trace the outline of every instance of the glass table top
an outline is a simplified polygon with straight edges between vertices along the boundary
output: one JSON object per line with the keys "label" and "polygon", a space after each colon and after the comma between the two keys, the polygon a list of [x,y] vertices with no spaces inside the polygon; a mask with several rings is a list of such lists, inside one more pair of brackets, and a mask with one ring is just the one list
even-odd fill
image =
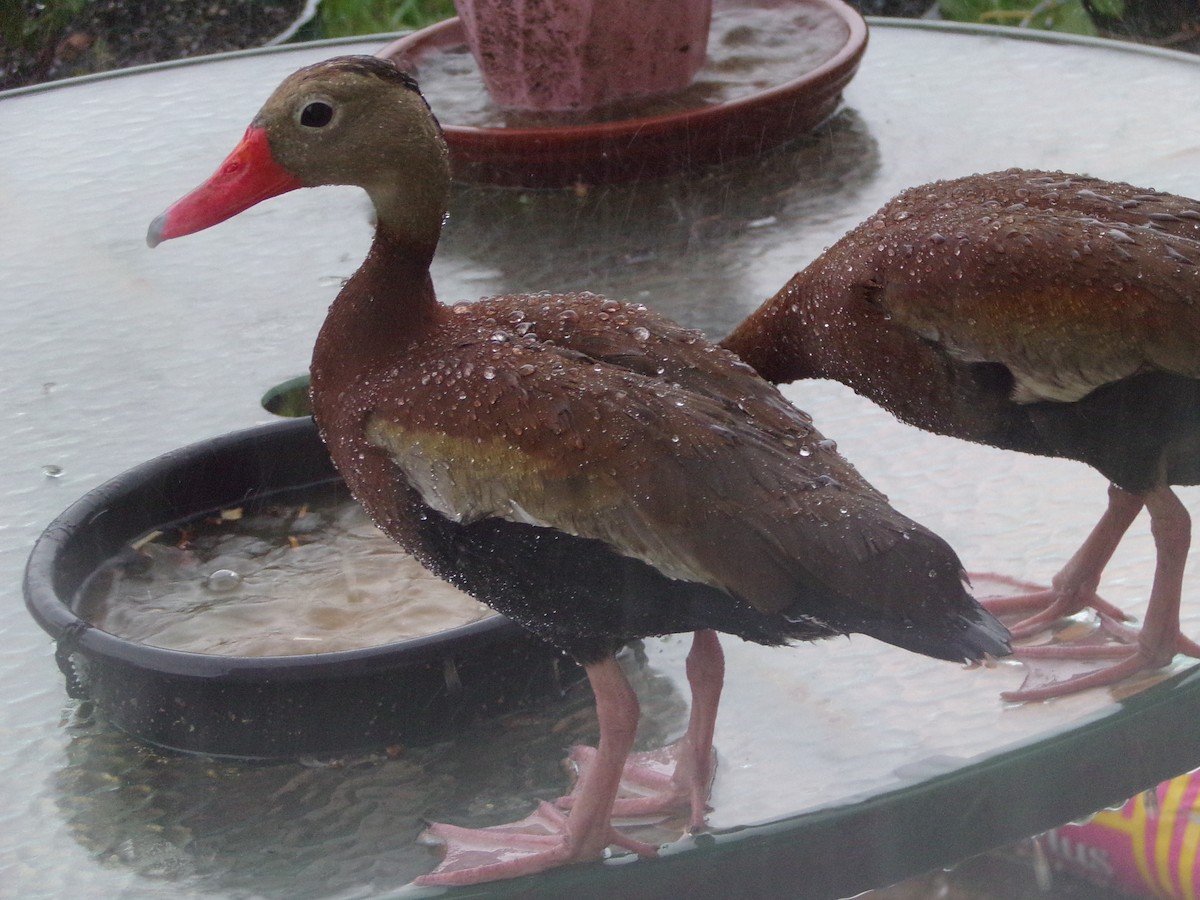
{"label": "glass table top", "polygon": [[[145,459],[202,438],[271,420],[258,401],[266,389],[303,372],[325,307],[365,253],[372,232],[366,198],[348,188],[291,193],[210,231],[149,251],[143,242],[148,221],[217,166],[276,82],[300,65],[343,52],[374,52],[384,39],[239,54],[12,93],[0,99],[0,263],[6,319],[0,361],[7,428],[0,482],[5,508],[0,556],[7,602],[0,606],[0,779],[0,894],[28,897],[368,897],[396,892],[433,862],[414,841],[423,817],[475,825],[510,819],[566,788],[559,760],[568,744],[596,737],[587,693],[475,728],[452,742],[402,752],[268,765],[162,754],[121,734],[67,700],[50,641],[23,609],[20,576],[33,539],[57,513],[87,490]],[[1012,166],[1060,168],[1200,197],[1200,104],[1200,59],[1100,41],[1018,39],[1013,32],[874,22],[867,54],[839,112],[812,135],[778,152],[696,177],[552,193],[458,186],[433,276],[446,302],[508,291],[582,289],[643,302],[718,338],[835,239],[909,184]],[[1023,679],[1016,664],[964,670],[858,637],[777,650],[726,640],[729,676],[715,741],[720,758],[709,833],[674,841],[657,862],[622,857],[525,881],[458,890],[454,896],[676,896],[718,887],[791,898],[847,895],[945,864],[1106,806],[1200,764],[1200,674],[1186,664],[1131,698],[1101,690],[1044,704],[1004,705],[997,696]],[[970,568],[1043,581],[1056,571],[1101,514],[1105,481],[1081,464],[1016,455],[914,431],[837,385],[810,381],[785,391],[898,508],[946,537]],[[681,733],[686,719],[685,638],[663,638],[628,653],[625,662],[643,701],[642,746]],[[1154,560],[1148,524],[1138,521],[1106,574],[1104,596],[1136,613],[1143,611]],[[1200,605],[1185,593],[1184,630],[1200,636]],[[1195,516],[1200,497],[1185,488],[1180,495]],[[1200,586],[1194,562],[1185,587]]]}

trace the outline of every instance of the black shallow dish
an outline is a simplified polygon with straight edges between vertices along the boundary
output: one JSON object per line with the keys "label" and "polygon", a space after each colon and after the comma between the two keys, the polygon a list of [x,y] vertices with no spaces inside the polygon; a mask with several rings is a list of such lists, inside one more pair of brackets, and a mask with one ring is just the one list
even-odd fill
{"label": "black shallow dish", "polygon": [[87,577],[136,538],[155,528],[233,505],[302,497],[304,487],[327,486],[338,478],[309,417],[237,432],[186,447],[145,463],[89,492],[50,524],[35,545],[25,571],[24,589],[28,610],[58,644],[57,658],[72,696],[92,700],[117,727],[151,743],[172,749],[242,757],[281,758],[435,741],[477,717],[509,710],[561,689],[561,681],[581,674],[573,662],[500,615],[420,638],[350,651],[271,657],[233,657],[168,650],[126,640],[92,627],[76,615],[70,604]]}

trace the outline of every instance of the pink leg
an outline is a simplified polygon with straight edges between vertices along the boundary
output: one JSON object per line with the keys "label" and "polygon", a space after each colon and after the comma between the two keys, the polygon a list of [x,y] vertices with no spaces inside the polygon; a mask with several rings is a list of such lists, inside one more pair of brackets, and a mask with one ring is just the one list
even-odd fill
{"label": "pink leg", "polygon": [[1145,504],[1142,498],[1110,484],[1108,491],[1109,502],[1104,514],[1075,554],[1052,580],[1050,589],[1036,590],[1013,596],[981,599],[981,604],[995,615],[1034,609],[1038,612],[1009,627],[1014,639],[1026,638],[1061,619],[1091,607],[1103,615],[1120,622],[1129,618],[1124,612],[1100,598],[1096,593],[1103,571],[1126,532]]}
{"label": "pink leg", "polygon": [[415,880],[418,885],[465,885],[531,874],[561,865],[598,860],[611,843],[646,856],[656,855],[656,848],[627,838],[611,828],[612,807],[621,781],[623,766],[633,742],[639,717],[639,705],[636,696],[615,659],[611,658],[585,667],[595,696],[600,729],[600,736],[593,764],[583,776],[570,815],[564,816],[545,803],[539,811],[521,822],[481,829],[469,829],[439,824],[430,825],[425,836],[427,842],[445,844],[446,856],[434,871]]}
{"label": "pink leg", "polygon": [[[1178,652],[1200,658],[1200,646],[1181,635],[1179,621],[1183,576],[1191,539],[1190,515],[1169,487],[1158,487],[1147,493],[1144,500],[1151,517],[1151,527],[1156,549],[1156,568],[1143,629],[1135,636],[1125,628],[1124,645],[1084,646],[1057,645],[1022,648],[1015,655],[1020,659],[1030,661],[1041,659],[1116,659],[1113,665],[1044,686],[1002,694],[1004,699],[1018,701],[1044,700],[1093,687],[1112,684],[1140,671],[1167,666]],[[1110,622],[1105,627],[1118,629],[1122,627]]]}
{"label": "pink leg", "polygon": [[693,646],[686,663],[686,670],[692,695],[692,703],[688,728],[681,742],[688,752],[681,755],[681,765],[677,765],[673,779],[678,788],[686,788],[691,810],[690,830],[694,832],[703,829],[707,804],[716,765],[713,743],[717,713],[725,675],[724,655],[715,631],[705,630],[694,633]]}
{"label": "pink leg", "polygon": [[[709,793],[715,771],[715,756],[712,745],[716,719],[724,677],[724,658],[717,634],[710,629],[694,632],[692,647],[687,658],[686,669],[692,696],[688,728],[683,737],[664,748],[631,755],[625,764],[619,795],[613,806],[613,814],[620,817],[640,817],[671,813],[680,808],[690,809],[689,830],[696,831],[703,829]],[[584,773],[594,765],[596,751],[589,747],[574,747],[569,758],[579,772]],[[575,808],[579,787],[577,783],[576,791],[556,802],[563,808]]]}

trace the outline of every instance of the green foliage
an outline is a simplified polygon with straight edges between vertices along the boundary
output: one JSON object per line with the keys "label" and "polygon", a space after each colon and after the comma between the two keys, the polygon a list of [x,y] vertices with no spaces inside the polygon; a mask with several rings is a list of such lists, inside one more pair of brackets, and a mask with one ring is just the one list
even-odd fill
{"label": "green foliage", "polygon": [[377,33],[419,28],[453,16],[455,12],[452,0],[322,0],[320,11],[322,30],[325,37],[338,37]]}
{"label": "green foliage", "polygon": [[[1039,4],[1029,0],[939,0],[939,8],[943,17],[949,20],[985,24],[1019,26],[1037,29],[1091,35],[1096,35],[1095,27],[1079,0],[1043,0]],[[1123,0],[1098,0],[1096,5],[1111,6],[1120,9]]]}
{"label": "green foliage", "polygon": [[38,2],[22,2],[18,0],[0,0],[0,44],[12,51],[20,50],[33,55],[52,49],[61,37],[64,29],[83,9],[90,0],[42,0]]}

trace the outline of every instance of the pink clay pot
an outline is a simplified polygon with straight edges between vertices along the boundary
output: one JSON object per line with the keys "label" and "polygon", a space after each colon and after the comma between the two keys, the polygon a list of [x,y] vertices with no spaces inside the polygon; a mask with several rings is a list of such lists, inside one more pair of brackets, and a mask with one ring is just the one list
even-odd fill
{"label": "pink clay pot", "polygon": [[713,0],[454,0],[468,43],[493,102],[505,109],[548,112],[582,111],[622,100],[676,91],[688,86],[705,60]]}

